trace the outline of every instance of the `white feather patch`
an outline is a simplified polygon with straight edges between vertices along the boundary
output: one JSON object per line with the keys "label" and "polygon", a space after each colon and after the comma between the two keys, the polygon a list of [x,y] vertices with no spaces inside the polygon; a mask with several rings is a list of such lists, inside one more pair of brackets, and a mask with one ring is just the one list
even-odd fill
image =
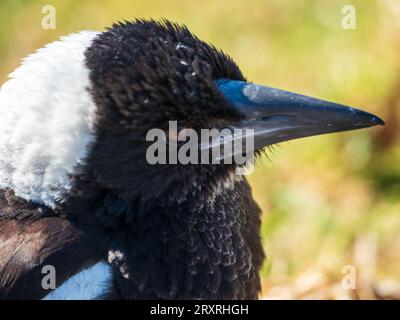
{"label": "white feather patch", "polygon": [[63,196],[71,188],[69,176],[77,165],[83,162],[88,152],[88,145],[94,140],[93,127],[96,107],[88,91],[90,85],[89,72],[85,65],[85,51],[98,33],[93,31],[85,31],[80,33],[70,35],[50,44],[24,59],[21,66],[10,75],[8,81],[0,88],[0,189],[10,188],[14,190],[15,194],[27,200],[54,207],[56,201],[61,201]]}
{"label": "white feather patch", "polygon": [[84,270],[70,278],[60,286],[46,296],[43,300],[93,300],[101,298],[106,293],[112,282],[112,270],[111,266],[104,262],[100,262],[89,268]]}

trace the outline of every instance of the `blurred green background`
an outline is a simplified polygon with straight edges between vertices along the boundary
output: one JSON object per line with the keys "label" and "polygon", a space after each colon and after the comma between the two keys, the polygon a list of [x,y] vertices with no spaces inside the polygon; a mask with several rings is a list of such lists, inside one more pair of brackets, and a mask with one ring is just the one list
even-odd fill
{"label": "blurred green background", "polygon": [[[58,0],[0,0],[0,83],[4,82],[7,76],[27,54],[62,35],[85,29],[101,30],[119,20],[139,18],[167,18],[186,25],[200,38],[217,46],[232,56],[249,80],[350,105],[359,106],[382,117],[387,123],[387,127],[311,138],[281,144],[259,162],[255,171],[249,178],[256,198],[263,210],[263,239],[268,257],[263,269],[263,298],[311,298],[324,299],[357,298],[400,298],[400,141],[399,137],[400,101],[400,0],[325,1],[321,0],[204,0],[200,1],[178,0]],[[41,27],[42,7],[49,4],[54,5],[57,11],[57,29],[45,30]],[[356,8],[356,30],[342,29],[342,6],[350,4]],[[347,290],[341,285],[347,265],[354,267],[357,282],[355,289]]]}

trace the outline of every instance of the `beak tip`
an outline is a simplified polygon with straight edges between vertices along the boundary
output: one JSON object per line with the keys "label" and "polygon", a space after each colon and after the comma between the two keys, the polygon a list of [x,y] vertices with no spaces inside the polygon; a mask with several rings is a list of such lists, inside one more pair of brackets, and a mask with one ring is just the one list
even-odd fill
{"label": "beak tip", "polygon": [[375,125],[384,126],[385,124],[385,122],[380,118],[376,116],[374,116],[371,118],[371,122],[372,126],[377,126]]}
{"label": "beak tip", "polygon": [[374,114],[359,109],[349,108],[353,111],[352,112],[356,111],[356,113],[355,114],[357,119],[361,121],[360,122],[365,124],[365,126],[369,127],[380,126],[384,126],[385,124],[385,122],[379,117]]}

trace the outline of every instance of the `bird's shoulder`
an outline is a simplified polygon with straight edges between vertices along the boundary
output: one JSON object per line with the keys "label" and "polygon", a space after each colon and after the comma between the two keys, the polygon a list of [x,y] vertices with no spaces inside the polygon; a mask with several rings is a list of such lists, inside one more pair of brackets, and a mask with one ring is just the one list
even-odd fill
{"label": "bird's shoulder", "polygon": [[0,299],[40,299],[47,295],[52,288],[42,284],[49,271],[54,270],[55,282],[57,286],[87,267],[95,264],[103,258],[103,243],[105,238],[101,230],[96,228],[77,224],[64,218],[53,215],[49,212],[45,212],[31,203],[24,203],[21,199],[19,203],[14,203],[1,191],[0,196]]}

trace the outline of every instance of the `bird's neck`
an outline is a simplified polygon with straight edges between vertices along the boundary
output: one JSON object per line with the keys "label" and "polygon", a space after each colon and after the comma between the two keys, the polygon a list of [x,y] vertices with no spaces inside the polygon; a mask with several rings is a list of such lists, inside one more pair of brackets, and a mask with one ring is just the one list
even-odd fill
{"label": "bird's neck", "polygon": [[259,211],[250,197],[247,183],[241,182],[239,186],[224,189],[211,201],[202,206],[196,205],[196,199],[189,199],[185,202],[166,207],[154,206],[137,210],[137,215],[129,228],[120,228],[112,234],[108,260],[119,270],[115,281],[120,282],[123,296],[134,299],[140,298],[151,299],[233,299],[256,298],[259,290],[259,280],[258,273],[263,256],[259,235]]}
{"label": "bird's neck", "polygon": [[133,299],[233,299],[256,298],[260,287],[258,272],[263,258],[262,248],[259,236],[260,221],[259,217],[260,211],[252,199],[250,188],[245,180],[241,179],[230,183],[219,184],[217,189],[204,189],[202,193],[196,193],[182,201],[177,201],[164,205],[165,201],[152,201],[144,202],[139,199],[128,201],[110,192],[105,192],[98,196],[95,206],[92,202],[77,201],[75,205],[69,208],[67,215],[72,215],[81,223],[90,223],[99,226],[110,234],[106,257],[117,271],[115,279],[123,297]]}

